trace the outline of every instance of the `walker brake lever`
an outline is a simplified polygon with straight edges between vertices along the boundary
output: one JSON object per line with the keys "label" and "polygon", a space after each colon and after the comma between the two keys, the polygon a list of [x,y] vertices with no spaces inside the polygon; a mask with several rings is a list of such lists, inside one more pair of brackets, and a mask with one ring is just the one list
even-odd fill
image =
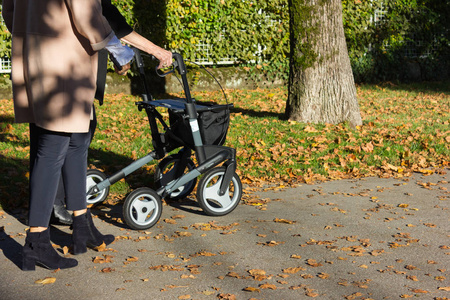
{"label": "walker brake lever", "polygon": [[[174,73],[175,69],[179,66],[178,65],[177,61],[173,61],[171,66],[171,70],[170,70],[166,72],[160,72],[158,68],[159,67],[155,67],[156,74],[160,77],[164,77],[172,73]],[[151,59],[154,60],[158,61],[158,60],[155,56],[151,55]]]}

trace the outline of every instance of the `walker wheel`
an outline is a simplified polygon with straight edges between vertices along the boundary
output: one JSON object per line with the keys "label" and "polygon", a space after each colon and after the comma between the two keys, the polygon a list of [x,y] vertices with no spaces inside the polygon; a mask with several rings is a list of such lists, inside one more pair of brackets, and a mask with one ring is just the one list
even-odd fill
{"label": "walker wheel", "polygon": [[107,179],[106,175],[102,172],[96,169],[88,169],[87,171],[86,186],[86,200],[88,205],[95,205],[102,202],[106,199],[109,194],[109,187],[106,188],[93,194],[88,194],[89,190],[94,186],[106,179]]}
{"label": "walker wheel", "polygon": [[[158,165],[154,173],[155,183],[158,188],[165,186],[177,179],[176,173],[176,169],[181,163],[181,155],[175,154],[167,157],[162,160]],[[195,178],[171,193],[164,198],[171,200],[175,200],[182,199],[188,196],[193,190],[197,182],[197,178]],[[185,174],[195,168],[195,164],[191,159],[187,159],[185,163],[185,171],[181,174]]]}
{"label": "walker wheel", "polygon": [[200,179],[197,190],[197,200],[200,206],[206,214],[214,216],[222,216],[227,214],[234,210],[240,202],[242,195],[242,184],[240,179],[235,172],[224,195],[219,195],[220,186],[224,177],[226,171],[226,167],[218,167],[212,169],[205,173],[203,177]]}
{"label": "walker wheel", "polygon": [[155,225],[159,221],[162,211],[162,204],[160,196],[152,189],[144,187],[145,188],[139,188],[135,190],[126,197],[123,208],[123,214],[126,224],[133,229],[138,230],[142,230],[147,229]]}

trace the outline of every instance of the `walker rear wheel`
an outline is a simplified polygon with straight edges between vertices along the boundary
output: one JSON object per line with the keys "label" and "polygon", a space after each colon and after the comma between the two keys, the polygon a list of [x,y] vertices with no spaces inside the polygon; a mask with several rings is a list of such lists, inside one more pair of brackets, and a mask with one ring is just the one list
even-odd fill
{"label": "walker rear wheel", "polygon": [[[176,169],[180,164],[185,163],[185,169],[181,175],[183,175],[195,168],[195,164],[191,159],[187,159],[186,163],[181,161],[181,155],[175,154],[176,155],[171,155],[163,159],[158,165],[156,169],[154,174],[155,182],[157,188],[165,186],[169,184],[177,179]],[[171,200],[175,200],[182,199],[188,196],[193,190],[197,182],[197,178],[195,178],[171,193],[164,198]]]}
{"label": "walker rear wheel", "polygon": [[123,208],[123,213],[124,219],[127,225],[136,230],[140,230],[147,229],[155,225],[159,221],[162,211],[162,204],[160,196],[152,189],[144,187],[145,188],[139,188],[135,190],[126,197]]}
{"label": "walker rear wheel", "polygon": [[[96,169],[89,169],[88,171],[87,169],[86,188],[86,193],[88,193],[91,188],[101,182],[107,178],[105,174],[102,172]],[[95,205],[104,201],[107,197],[109,193],[109,187],[106,188],[93,194],[87,194],[86,196],[86,200],[88,205]]]}

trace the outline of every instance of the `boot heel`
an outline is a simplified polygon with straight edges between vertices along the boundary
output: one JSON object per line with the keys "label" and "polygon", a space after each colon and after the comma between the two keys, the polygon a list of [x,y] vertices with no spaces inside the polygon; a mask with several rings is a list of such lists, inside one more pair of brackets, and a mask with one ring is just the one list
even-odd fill
{"label": "boot heel", "polygon": [[85,243],[80,243],[82,244],[73,244],[73,254],[75,255],[82,254],[87,252],[87,248]]}
{"label": "boot heel", "polygon": [[22,270],[25,271],[35,271],[36,261],[35,259],[31,258],[23,258],[22,263]]}

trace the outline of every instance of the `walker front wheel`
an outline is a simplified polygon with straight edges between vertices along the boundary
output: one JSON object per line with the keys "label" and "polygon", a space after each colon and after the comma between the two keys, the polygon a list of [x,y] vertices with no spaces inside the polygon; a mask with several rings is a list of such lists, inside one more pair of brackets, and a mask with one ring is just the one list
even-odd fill
{"label": "walker front wheel", "polygon": [[123,208],[123,213],[124,219],[127,225],[136,230],[142,230],[147,229],[155,225],[159,221],[162,211],[162,204],[160,196],[152,189],[143,187],[145,188],[139,188],[135,190],[126,197]]}
{"label": "walker front wheel", "polygon": [[225,175],[226,169],[225,167],[218,167],[212,169],[205,173],[203,177],[200,179],[197,190],[197,200],[200,206],[206,214],[214,216],[222,216],[227,214],[234,210],[239,203],[242,195],[242,184],[238,175],[234,172],[232,179],[223,196],[219,194],[220,187]]}
{"label": "walker front wheel", "polygon": [[109,193],[109,187],[95,193],[88,194],[89,190],[94,186],[101,182],[107,178],[105,174],[102,172],[98,170],[94,169],[89,169],[88,171],[87,169],[86,187],[86,191],[87,195],[86,196],[86,200],[88,205],[95,205],[104,201],[107,197]]}

